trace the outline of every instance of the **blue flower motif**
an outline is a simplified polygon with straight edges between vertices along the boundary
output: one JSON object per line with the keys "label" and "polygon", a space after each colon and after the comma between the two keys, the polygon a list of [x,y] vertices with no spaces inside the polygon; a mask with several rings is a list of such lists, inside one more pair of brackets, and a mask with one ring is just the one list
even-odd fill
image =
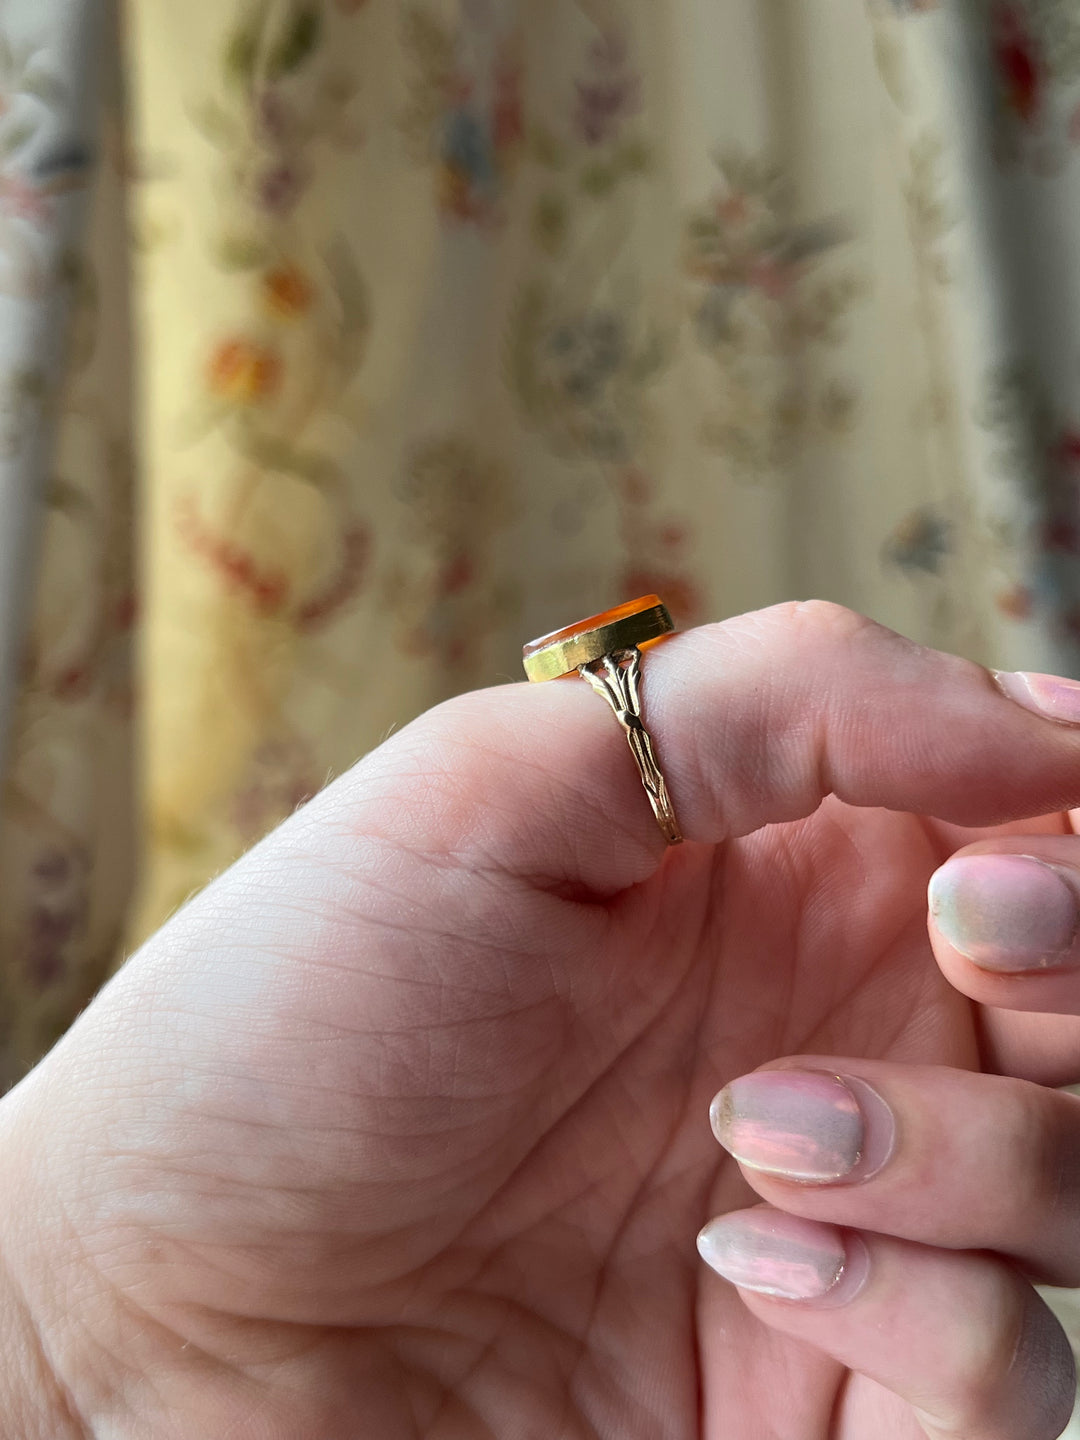
{"label": "blue flower motif", "polygon": [[550,333],[546,347],[562,389],[569,398],[579,404],[587,405],[594,401],[610,379],[623,365],[627,352],[625,328],[622,319],[614,312],[602,309],[593,311],[558,324]]}
{"label": "blue flower motif", "polygon": [[91,165],[93,157],[89,148],[78,139],[72,139],[59,145],[36,160],[31,167],[31,172],[35,179],[42,181],[53,179],[59,175],[82,171]]}
{"label": "blue flower motif", "polygon": [[890,562],[909,572],[940,573],[942,563],[951,551],[951,531],[948,522],[931,507],[924,507],[911,513],[902,520],[885,543],[884,554]]}
{"label": "blue flower motif", "polygon": [[461,171],[480,187],[486,189],[494,186],[496,179],[491,137],[486,126],[480,118],[466,109],[454,109],[446,117],[443,139],[443,160]]}

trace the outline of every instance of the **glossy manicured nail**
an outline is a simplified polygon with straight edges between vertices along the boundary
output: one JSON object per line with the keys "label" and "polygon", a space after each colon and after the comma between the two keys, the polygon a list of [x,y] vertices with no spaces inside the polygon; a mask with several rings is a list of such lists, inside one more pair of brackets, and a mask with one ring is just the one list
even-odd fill
{"label": "glossy manicured nail", "polygon": [[1030,856],[984,854],[952,858],[932,876],[929,888],[929,907],[937,930],[952,946],[980,967],[995,971],[1024,971],[1080,965],[1080,955],[1072,949],[1080,921],[1078,894],[1057,867]]}
{"label": "glossy manicured nail", "polygon": [[841,1277],[847,1256],[843,1236],[836,1227],[766,1209],[753,1209],[724,1215],[709,1222],[696,1237],[700,1255],[711,1268],[736,1286],[787,1299],[812,1299],[826,1295]]}
{"label": "glossy manicured nail", "polygon": [[1044,717],[1068,724],[1080,724],[1080,682],[1062,677],[1031,672],[993,672],[993,678],[1001,690],[1011,699],[1028,709]]}
{"label": "glossy manicured nail", "polygon": [[755,1072],[730,1082],[713,1100],[709,1115],[716,1138],[739,1162],[756,1170],[799,1182],[824,1182],[868,1177],[879,1169],[891,1152],[896,1130],[891,1112],[876,1091],[861,1081],[824,1072],[780,1069]]}

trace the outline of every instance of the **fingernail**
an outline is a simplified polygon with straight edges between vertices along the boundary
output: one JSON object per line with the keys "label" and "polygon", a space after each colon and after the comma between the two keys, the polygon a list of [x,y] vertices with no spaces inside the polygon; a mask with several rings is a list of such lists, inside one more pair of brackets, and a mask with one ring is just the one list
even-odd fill
{"label": "fingernail", "polygon": [[994,971],[1020,971],[1075,966],[1080,958],[1072,949],[1080,921],[1077,893],[1056,867],[1030,856],[987,854],[954,858],[935,872],[929,884],[929,908],[939,933],[962,954],[981,967]]}
{"label": "fingernail", "polygon": [[813,1299],[827,1294],[842,1276],[847,1256],[842,1234],[836,1227],[765,1209],[733,1212],[710,1221],[696,1237],[701,1258],[720,1275],[741,1288],[787,1299]]}
{"label": "fingernail", "polygon": [[1004,672],[992,671],[993,678],[1001,690],[1011,699],[1028,709],[1044,717],[1068,724],[1080,724],[1080,682],[1062,677],[1031,672]]}
{"label": "fingernail", "polygon": [[865,1179],[882,1167],[892,1151],[895,1135],[894,1117],[883,1099],[865,1082],[828,1073],[785,1069],[754,1072],[729,1083],[714,1099],[709,1113],[716,1138],[739,1162],[754,1169],[788,1179],[807,1182],[826,1182],[844,1179]]}

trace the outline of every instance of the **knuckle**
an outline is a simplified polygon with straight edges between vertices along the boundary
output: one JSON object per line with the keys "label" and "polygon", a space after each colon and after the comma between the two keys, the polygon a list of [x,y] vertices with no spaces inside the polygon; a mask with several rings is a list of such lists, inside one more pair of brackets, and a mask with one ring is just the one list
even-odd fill
{"label": "knuckle", "polygon": [[1058,1206],[1062,1175],[1057,1156],[1060,1136],[1046,1103],[1046,1092],[1038,1087],[1021,1083],[1009,1087],[1003,1107],[1005,1113],[998,1113],[997,1122],[1006,1140],[1009,1184],[1001,1186],[1013,1215],[1030,1216]]}
{"label": "knuckle", "polygon": [[1074,1240],[1080,1224],[1080,1137],[1077,1133],[1077,1110],[1075,1097],[1049,1093],[1033,1086],[1032,1093],[1021,1100],[1012,1121],[1016,1138],[1009,1161],[1010,1216],[1011,1234],[1031,1232],[1033,1220],[1038,1230],[1040,1255],[1052,1251],[1052,1259],[1046,1262],[1045,1276],[1055,1284],[1073,1286],[1080,1284],[1080,1249]]}
{"label": "knuckle", "polygon": [[1005,1220],[1030,1229],[1032,1216],[1037,1216],[1041,1227],[1063,1225],[1075,1219],[1080,1203],[1080,1148],[1063,1123],[1065,1117],[1059,1097],[1038,1086],[1021,1082],[1010,1087],[1004,1115],[997,1116],[1006,1137],[1007,1184],[1001,1186],[1009,1212]]}
{"label": "knuckle", "polygon": [[958,1347],[953,1359],[949,1402],[946,1413],[942,1417],[960,1435],[979,1430],[1001,1407],[1002,1394],[1020,1343],[1022,1319],[1013,1296],[1002,1294],[1007,1286],[1003,1276],[995,1288],[999,1293],[985,1295],[979,1309],[971,1313],[970,1320],[958,1338]]}
{"label": "knuckle", "polygon": [[948,1436],[1015,1433],[1001,1427],[1022,1415],[1024,1440],[1056,1440],[1071,1416],[1075,1392],[1075,1367],[1069,1342],[1055,1317],[1032,1290],[1018,1289],[1014,1278],[1002,1269],[994,1272],[960,1337],[960,1344],[954,1358],[948,1404],[940,1409],[935,1420]]}
{"label": "knuckle", "polygon": [[803,640],[812,639],[826,644],[847,643],[867,633],[886,633],[882,627],[862,614],[830,601],[817,599],[789,603],[780,609],[787,611],[786,624]]}

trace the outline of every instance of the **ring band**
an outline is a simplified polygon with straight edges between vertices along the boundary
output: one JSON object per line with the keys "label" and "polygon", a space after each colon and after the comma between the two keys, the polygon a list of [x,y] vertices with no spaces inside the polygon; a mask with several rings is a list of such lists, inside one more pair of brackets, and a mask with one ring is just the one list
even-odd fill
{"label": "ring band", "polygon": [[523,664],[528,680],[540,682],[578,673],[608,702],[625,733],[658,824],[668,844],[681,843],[682,837],[663,776],[656,761],[652,740],[642,722],[640,711],[641,650],[675,629],[669,613],[657,595],[647,595],[529,642],[523,648]]}

